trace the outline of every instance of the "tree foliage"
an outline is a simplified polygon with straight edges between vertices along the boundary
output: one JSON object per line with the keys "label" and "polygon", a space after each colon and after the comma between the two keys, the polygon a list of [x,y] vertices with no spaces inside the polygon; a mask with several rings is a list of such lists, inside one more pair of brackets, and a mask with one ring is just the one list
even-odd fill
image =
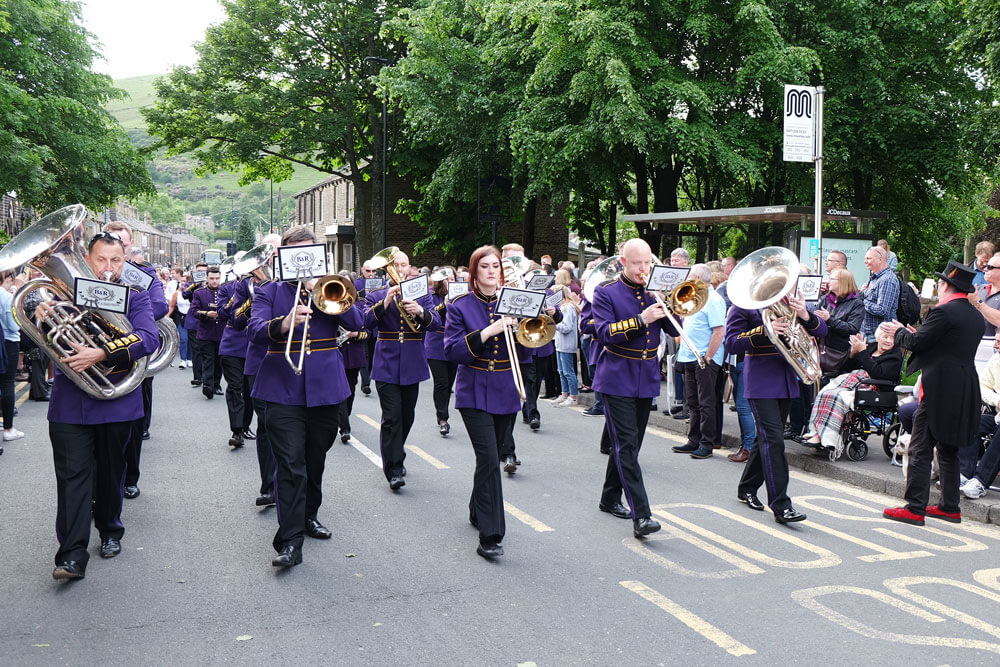
{"label": "tree foliage", "polygon": [[3,191],[15,191],[22,202],[44,209],[80,202],[95,207],[111,204],[119,197],[133,197],[154,191],[143,159],[130,144],[127,135],[104,109],[102,104],[121,95],[108,77],[91,71],[96,53],[89,40],[93,37],[80,26],[79,4],[62,0],[6,0],[0,4],[0,186]]}

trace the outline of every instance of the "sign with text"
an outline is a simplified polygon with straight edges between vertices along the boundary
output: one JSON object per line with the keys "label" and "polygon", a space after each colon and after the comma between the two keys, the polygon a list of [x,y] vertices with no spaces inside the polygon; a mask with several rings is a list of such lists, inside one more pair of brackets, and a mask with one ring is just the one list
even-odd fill
{"label": "sign with text", "polygon": [[142,290],[148,290],[154,278],[132,262],[125,261],[121,275],[121,281],[127,285]]}
{"label": "sign with text", "polygon": [[469,292],[469,282],[450,282],[448,285],[448,299],[453,300],[457,297]]}
{"label": "sign with text", "polygon": [[815,101],[816,91],[815,87],[788,85],[787,83],[784,87],[784,111],[783,156],[784,161],[797,162],[813,162],[815,157]]}
{"label": "sign with text", "polygon": [[74,304],[82,308],[97,310],[103,310],[126,315],[130,290],[128,285],[78,277],[74,280]]}
{"label": "sign with text", "polygon": [[495,309],[495,313],[516,318],[533,318],[538,317],[544,305],[546,293],[516,288],[505,287],[501,289]]}
{"label": "sign with text", "polygon": [[278,248],[278,257],[279,279],[283,281],[296,281],[322,277],[328,274],[326,249],[324,244],[311,244],[309,245],[283,246]]}
{"label": "sign with text", "polygon": [[369,278],[365,280],[365,292],[371,292],[376,291],[384,287],[384,281],[379,278]]}
{"label": "sign with text", "polygon": [[646,287],[648,291],[669,292],[685,280],[690,272],[690,267],[675,267],[664,265],[653,265]]}
{"label": "sign with text", "polygon": [[564,296],[561,287],[559,290],[549,295],[545,298],[544,307],[546,308],[559,308]]}
{"label": "sign with text", "polygon": [[799,275],[797,281],[796,289],[807,302],[815,302],[819,300],[823,278],[821,275]]}
{"label": "sign with text", "polygon": [[427,276],[420,275],[416,277],[400,283],[400,297],[404,300],[415,301],[423,297],[428,295],[429,291]]}
{"label": "sign with text", "polygon": [[531,277],[526,284],[526,289],[539,291],[546,290],[554,284],[556,276],[552,275],[539,274]]}
{"label": "sign with text", "polygon": [[192,280],[196,283],[204,283],[207,279],[207,270],[198,270],[192,272]]}

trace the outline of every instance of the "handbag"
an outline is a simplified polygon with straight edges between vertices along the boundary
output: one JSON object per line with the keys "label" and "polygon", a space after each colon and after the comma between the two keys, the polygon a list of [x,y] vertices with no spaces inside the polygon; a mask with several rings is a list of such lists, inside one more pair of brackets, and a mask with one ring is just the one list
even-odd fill
{"label": "handbag", "polygon": [[849,354],[849,349],[842,350],[828,347],[825,341],[821,340],[818,345],[820,357],[820,365],[823,372],[828,373],[839,371],[844,364]]}

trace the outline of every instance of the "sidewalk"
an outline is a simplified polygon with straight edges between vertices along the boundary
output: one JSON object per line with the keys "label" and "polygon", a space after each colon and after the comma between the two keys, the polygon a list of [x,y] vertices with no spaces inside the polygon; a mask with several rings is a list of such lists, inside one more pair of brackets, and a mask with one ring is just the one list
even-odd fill
{"label": "sidewalk", "polygon": [[[789,440],[785,442],[786,456],[790,465],[801,470],[844,482],[868,490],[885,493],[900,499],[901,505],[905,487],[901,468],[890,464],[889,458],[884,454],[881,436],[871,436],[868,441],[869,450],[868,457],[863,461],[857,462],[851,461],[844,456],[836,462],[831,462],[827,454]],[[1000,493],[991,490],[985,497],[973,500],[962,497],[961,504],[964,519],[1000,524]],[[716,456],[726,456],[739,446],[739,428],[736,414],[729,409],[731,402],[724,405],[724,414],[721,444],[723,449],[717,452]],[[687,435],[687,422],[664,415],[660,410],[669,403],[664,392],[658,399],[659,408],[650,414],[649,424],[682,436]],[[590,407],[594,402],[594,393],[579,394],[579,405]],[[932,485],[930,504],[938,503],[939,495],[937,487]]]}

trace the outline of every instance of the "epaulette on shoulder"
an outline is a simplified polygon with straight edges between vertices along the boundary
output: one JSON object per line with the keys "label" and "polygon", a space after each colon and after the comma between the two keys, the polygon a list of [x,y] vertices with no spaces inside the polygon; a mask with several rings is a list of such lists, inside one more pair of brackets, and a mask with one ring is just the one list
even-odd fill
{"label": "epaulette on shoulder", "polygon": [[138,293],[143,291],[145,291],[133,285],[130,285],[129,288],[130,290]]}
{"label": "epaulette on shoulder", "polygon": [[598,285],[601,287],[606,286],[612,284],[618,280],[617,278],[613,278],[615,279],[610,279],[603,282]]}

